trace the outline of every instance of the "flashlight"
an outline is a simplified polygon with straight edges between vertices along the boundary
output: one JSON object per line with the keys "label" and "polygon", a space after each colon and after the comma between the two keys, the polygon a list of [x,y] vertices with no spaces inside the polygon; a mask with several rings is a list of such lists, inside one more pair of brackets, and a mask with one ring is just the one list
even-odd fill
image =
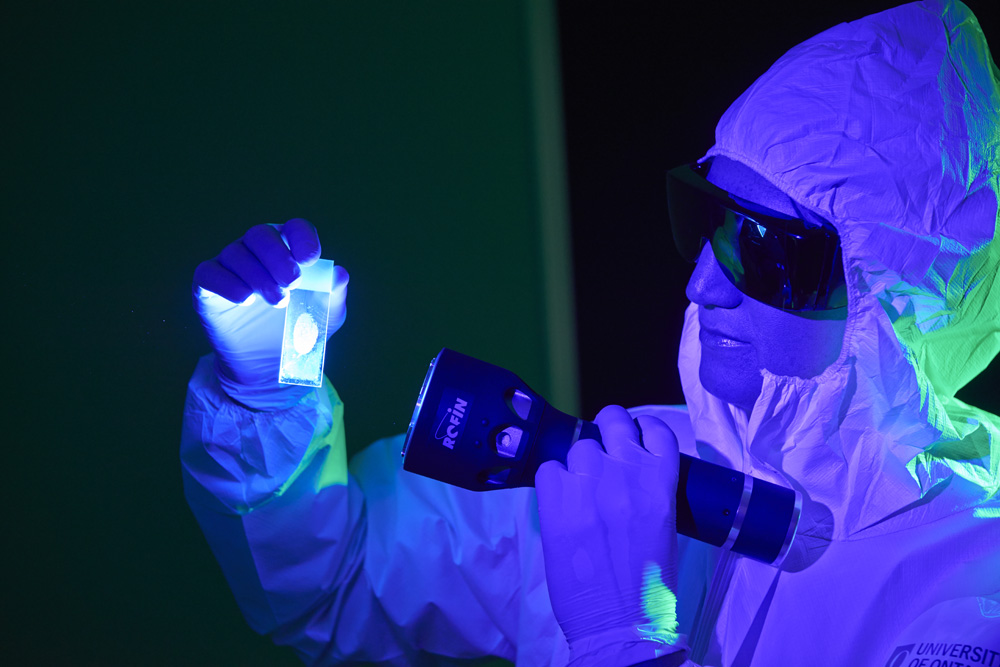
{"label": "flashlight", "polygon": [[[403,469],[473,491],[483,491],[534,486],[535,472],[544,461],[557,460],[565,464],[569,448],[580,438],[602,440],[597,425],[556,410],[513,372],[445,348],[432,360],[417,399],[402,449]],[[681,453],[677,491],[677,532],[769,564],[780,563],[791,546],[802,506],[798,492]]]}

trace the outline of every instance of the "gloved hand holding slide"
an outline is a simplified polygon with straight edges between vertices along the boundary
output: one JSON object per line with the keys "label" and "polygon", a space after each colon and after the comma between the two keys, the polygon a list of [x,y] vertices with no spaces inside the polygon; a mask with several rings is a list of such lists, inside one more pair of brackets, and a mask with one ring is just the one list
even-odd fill
{"label": "gloved hand holding slide", "polygon": [[[262,410],[284,408],[302,395],[302,389],[281,383],[288,379],[294,384],[315,387],[321,384],[326,341],[345,321],[348,272],[329,260],[320,260],[321,246],[316,228],[306,220],[293,219],[282,225],[258,225],[248,230],[244,236],[225,247],[217,257],[199,264],[194,275],[193,290],[194,304],[215,355],[215,368],[221,387],[229,397],[249,407]],[[283,346],[290,353],[282,366]],[[284,327],[290,316],[290,327]]]}

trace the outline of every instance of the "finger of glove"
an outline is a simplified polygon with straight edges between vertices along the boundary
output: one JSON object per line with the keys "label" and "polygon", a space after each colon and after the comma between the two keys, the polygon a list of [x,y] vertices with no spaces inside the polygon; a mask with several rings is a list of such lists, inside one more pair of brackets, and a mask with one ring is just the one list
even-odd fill
{"label": "finger of glove", "polygon": [[542,523],[543,543],[550,542],[552,537],[557,537],[561,541],[568,539],[581,531],[581,527],[590,517],[582,508],[592,505],[594,480],[586,476],[574,474],[557,461],[551,460],[543,463],[535,473],[535,485],[540,519]]}
{"label": "finger of glove", "polygon": [[260,294],[269,303],[273,305],[278,303],[284,296],[281,289],[269,272],[259,260],[241,240],[226,246],[217,258],[220,264],[241,279],[255,292]]}
{"label": "finger of glove", "polygon": [[614,405],[610,405],[602,409],[595,419],[601,433],[601,437],[605,450],[611,456],[618,459],[634,463],[641,463],[643,452],[639,431],[631,416],[623,407]]}
{"label": "finger of glove", "polygon": [[677,437],[667,424],[655,416],[649,415],[641,415],[635,419],[641,431],[642,444],[645,449],[656,456],[673,459],[677,459],[679,455],[679,447]]}
{"label": "finger of glove", "polygon": [[593,477],[600,477],[604,466],[604,457],[607,456],[597,441],[590,439],[581,439],[572,446],[567,454],[567,462],[566,467],[571,473],[585,475]]}
{"label": "finger of glove", "polygon": [[317,230],[311,223],[304,219],[296,218],[288,221],[281,227],[281,233],[288,245],[290,251],[296,262],[309,266],[321,257],[321,246]]}
{"label": "finger of glove", "polygon": [[[535,475],[535,481],[536,491],[540,487],[545,487],[547,491],[553,488],[558,483],[557,474],[559,470],[565,471],[566,467],[560,462],[556,460],[549,460],[542,463],[538,468]],[[544,491],[538,491],[539,495],[543,495]]]}
{"label": "finger of glove", "polygon": [[561,480],[560,473],[566,473],[566,468],[559,461],[550,460],[542,463],[538,468],[535,474],[535,487],[538,500],[539,512],[543,518],[552,513],[556,508],[561,487]]}
{"label": "finger of glove", "polygon": [[223,298],[234,304],[243,303],[254,291],[238,276],[220,264],[217,257],[197,265],[193,278],[193,285],[195,296],[202,303],[207,302],[209,296],[205,291]]}
{"label": "finger of glove", "polygon": [[639,483],[645,489],[659,489],[665,494],[668,501],[672,502],[676,492],[679,463],[679,450],[677,438],[671,429],[660,419],[649,415],[640,415],[637,419],[645,448],[648,452],[656,457],[641,469]]}
{"label": "finger of glove", "polygon": [[301,275],[301,271],[290,250],[285,244],[279,231],[270,225],[258,225],[251,228],[243,237],[243,243],[254,255],[267,270],[279,287],[286,287]]}
{"label": "finger of glove", "polygon": [[348,285],[350,278],[349,274],[345,268],[339,265],[335,265],[334,270],[333,285],[330,298],[330,308],[328,320],[328,338],[340,328],[345,322],[347,313],[346,304]]}

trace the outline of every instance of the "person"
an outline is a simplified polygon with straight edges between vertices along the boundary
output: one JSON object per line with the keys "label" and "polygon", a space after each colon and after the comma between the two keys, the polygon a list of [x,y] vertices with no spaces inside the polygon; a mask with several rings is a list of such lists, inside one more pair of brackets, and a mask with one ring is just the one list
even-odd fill
{"label": "person", "polygon": [[[997,237],[1000,172],[1000,79],[974,15],[958,1],[924,0],[833,27],[787,52],[725,112],[705,159],[675,172],[671,220],[680,250],[696,256],[678,361],[687,407],[605,408],[598,416],[604,447],[585,439],[572,446],[566,465],[549,461],[538,470],[537,488],[475,494],[400,471],[401,436],[375,442],[346,463],[341,403],[329,381],[320,391],[276,385],[281,291],[321,252],[316,230],[303,220],[255,228],[195,272],[195,303],[215,351],[198,364],[188,392],[181,449],[185,494],[249,624],[314,664],[361,661],[410,664],[497,655],[523,665],[661,664],[708,665],[1000,665],[1000,418],[959,401],[955,393],[989,364],[1000,346],[1000,241]],[[678,450],[793,488],[804,499],[797,537],[779,568],[675,535],[673,512]],[[343,321],[347,273],[337,273],[331,332]],[[684,217],[684,194],[702,208]]]}

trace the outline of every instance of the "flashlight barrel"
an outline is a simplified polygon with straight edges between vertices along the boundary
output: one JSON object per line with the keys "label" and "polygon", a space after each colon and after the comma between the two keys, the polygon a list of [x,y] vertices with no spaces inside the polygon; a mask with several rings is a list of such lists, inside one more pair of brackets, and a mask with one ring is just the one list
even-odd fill
{"label": "flashlight barrel", "polygon": [[[795,491],[723,466],[718,465],[681,453],[679,459],[676,512],[677,533],[768,563],[780,562],[788,551],[795,533],[801,508],[800,498]],[[569,440],[594,439],[603,445],[598,425],[580,419],[579,437]]]}

